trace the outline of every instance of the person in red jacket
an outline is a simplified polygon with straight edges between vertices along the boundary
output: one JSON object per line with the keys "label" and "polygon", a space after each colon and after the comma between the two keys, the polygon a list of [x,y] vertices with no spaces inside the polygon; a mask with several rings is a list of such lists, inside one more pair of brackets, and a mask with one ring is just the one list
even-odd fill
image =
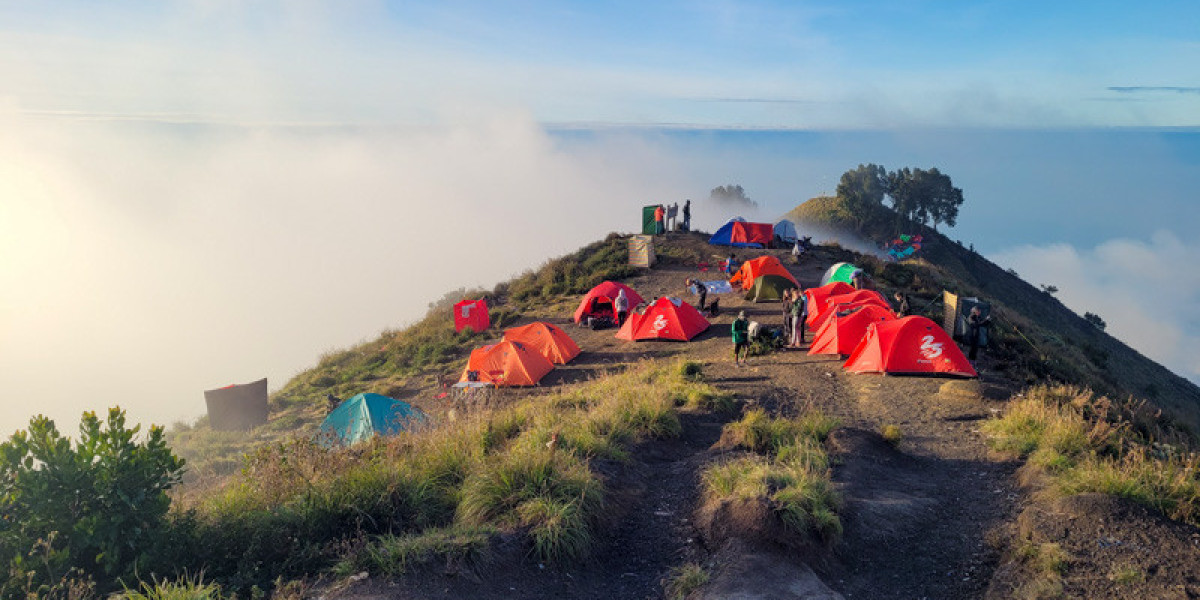
{"label": "person in red jacket", "polygon": [[664,223],[665,213],[664,207],[662,205],[658,205],[655,210],[656,234],[663,234],[665,231]]}

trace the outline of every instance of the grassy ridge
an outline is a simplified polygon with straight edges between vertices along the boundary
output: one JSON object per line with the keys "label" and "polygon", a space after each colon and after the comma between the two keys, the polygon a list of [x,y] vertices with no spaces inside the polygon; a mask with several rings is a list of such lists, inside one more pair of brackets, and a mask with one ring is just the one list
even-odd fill
{"label": "grassy ridge", "polygon": [[533,554],[546,561],[571,561],[587,555],[593,545],[595,530],[606,508],[604,483],[590,467],[593,460],[625,460],[632,445],[647,439],[679,435],[678,407],[697,399],[722,395],[694,377],[694,364],[659,366],[644,364],[621,374],[603,378],[549,398],[525,400],[512,407],[343,450],[324,450],[305,439],[273,444],[258,450],[231,484],[174,514],[183,538],[194,540],[187,565],[237,589],[268,584],[276,578],[316,573],[335,567],[340,572],[397,573],[428,560],[475,560],[486,555],[490,534],[509,531],[525,538]]}
{"label": "grassy ridge", "polygon": [[[345,350],[325,354],[315,366],[298,374],[270,397],[271,421],[248,432],[221,432],[210,429],[205,418],[195,425],[177,423],[168,433],[168,444],[188,462],[189,480],[218,479],[237,471],[242,465],[244,456],[263,444],[282,441],[296,435],[311,435],[326,415],[326,395],[345,399],[358,393],[369,392],[395,397],[434,387],[438,374],[456,376],[471,349],[495,338],[497,331],[521,319],[530,309],[582,293],[604,280],[625,278],[637,272],[627,265],[628,253],[625,239],[614,234],[570,254],[547,261],[544,265],[496,286],[494,290],[455,290],[431,305],[425,317],[405,329],[385,331],[376,339]],[[466,297],[488,297],[493,331],[477,333],[466,330],[455,333],[451,305]]]}
{"label": "grassy ridge", "polygon": [[1039,386],[1029,390],[1022,398],[1014,399],[1003,416],[986,423],[982,430],[990,436],[989,442],[994,449],[1026,458],[1029,466],[1047,481],[1045,492],[1059,496],[1093,492],[1126,498],[1159,511],[1172,518],[1200,526],[1200,457],[1186,450],[1186,439],[1171,431],[1153,428],[1145,418],[1088,391],[1070,386]]}

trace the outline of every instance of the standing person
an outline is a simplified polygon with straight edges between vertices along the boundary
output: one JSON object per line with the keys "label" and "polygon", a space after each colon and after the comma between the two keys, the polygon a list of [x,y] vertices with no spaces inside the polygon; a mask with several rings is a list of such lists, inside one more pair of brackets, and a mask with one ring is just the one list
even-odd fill
{"label": "standing person", "polygon": [[707,287],[703,282],[689,278],[688,283],[689,291],[697,295],[698,297],[697,309],[703,312],[705,308],[707,292]]}
{"label": "standing person", "polygon": [[795,300],[793,294],[794,288],[784,290],[781,300],[781,306],[783,317],[783,325],[782,332],[790,337],[790,333],[792,330],[792,306]]}
{"label": "standing person", "polygon": [[677,227],[678,224],[677,219],[678,209],[679,207],[677,202],[667,206],[666,217],[666,231],[674,231]]}
{"label": "standing person", "polygon": [[792,308],[792,328],[790,332],[790,347],[796,348],[800,348],[804,342],[807,311],[807,298],[799,288],[795,288],[794,301]]}
{"label": "standing person", "polygon": [[725,275],[730,278],[736,271],[735,269],[736,259],[735,255],[731,252],[726,262],[725,267]]}
{"label": "standing person", "polygon": [[799,264],[800,257],[804,251],[801,245],[798,237],[792,248],[791,253],[796,264]]}
{"label": "standing person", "polygon": [[898,306],[895,312],[897,318],[902,318],[910,314],[910,307],[906,295],[901,292],[895,292],[894,297],[898,304]]}
{"label": "standing person", "polygon": [[614,308],[616,312],[617,320],[617,326],[619,327],[623,325],[629,314],[629,300],[625,293],[625,289],[620,289],[618,294],[614,301]]}
{"label": "standing person", "polygon": [[660,235],[664,233],[665,229],[664,226],[665,212],[664,208],[661,204],[656,206],[655,213],[656,233]]}
{"label": "standing person", "polygon": [[979,307],[975,306],[971,310],[967,319],[967,342],[969,346],[969,351],[968,358],[973,367],[976,360],[977,354],[984,328],[990,325],[991,315],[984,317],[981,312]]}
{"label": "standing person", "polygon": [[[741,366],[748,359],[749,343],[749,324],[744,310],[739,312],[738,316],[731,325],[732,341],[734,345],[734,350],[735,366]],[[745,358],[741,357],[744,349]]]}
{"label": "standing person", "polygon": [[691,205],[690,199],[687,199],[682,209],[682,216],[683,220],[682,225],[682,231],[690,231]]}

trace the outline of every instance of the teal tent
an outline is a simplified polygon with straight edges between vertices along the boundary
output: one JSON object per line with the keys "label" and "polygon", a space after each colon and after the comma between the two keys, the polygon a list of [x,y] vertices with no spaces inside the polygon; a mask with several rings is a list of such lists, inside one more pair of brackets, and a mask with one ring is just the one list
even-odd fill
{"label": "teal tent", "polygon": [[826,271],[821,280],[821,286],[825,285],[829,283],[840,281],[848,284],[852,284],[852,276],[854,272],[861,269],[850,263],[841,262],[833,265]]}
{"label": "teal tent", "polygon": [[405,402],[372,393],[361,393],[344,401],[328,415],[320,427],[318,435],[318,443],[325,447],[341,445],[351,445],[371,438],[376,435],[393,435],[407,429],[413,425],[424,421],[425,417],[424,413]]}

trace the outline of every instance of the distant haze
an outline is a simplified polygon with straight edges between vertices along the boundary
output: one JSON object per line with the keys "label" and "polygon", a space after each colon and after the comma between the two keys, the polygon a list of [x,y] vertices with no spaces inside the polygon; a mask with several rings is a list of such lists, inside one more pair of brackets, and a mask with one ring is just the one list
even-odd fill
{"label": "distant haze", "polygon": [[[1016,269],[1033,283],[1056,284],[1069,307],[1101,313],[1114,334],[1196,381],[1200,318],[1193,232],[1198,217],[1185,201],[1198,187],[1194,134],[1181,142],[1150,131],[1122,139],[1119,134],[903,133],[708,132],[647,129],[546,130],[524,113],[478,111],[474,117],[418,129],[246,127],[149,123],[0,114],[0,353],[0,387],[5,395],[0,424],[6,432],[24,425],[34,412],[45,412],[73,432],[81,411],[121,404],[137,420],[164,423],[203,415],[202,390],[268,376],[273,390],[329,352],[421,318],[428,302],[457,287],[494,284],[615,231],[634,231],[642,205],[693,199],[696,227],[712,231],[731,216],[707,200],[709,189],[740,183],[760,208],[747,219],[772,220],[809,197],[833,192],[841,173],[861,162],[942,168],[966,193],[960,227],[949,232]],[[1096,136],[1075,158],[1061,153],[1082,135]],[[1136,191],[1137,211],[1128,214],[1106,207],[1128,207]],[[1172,302],[1158,300],[1160,290],[1171,291]]]}

